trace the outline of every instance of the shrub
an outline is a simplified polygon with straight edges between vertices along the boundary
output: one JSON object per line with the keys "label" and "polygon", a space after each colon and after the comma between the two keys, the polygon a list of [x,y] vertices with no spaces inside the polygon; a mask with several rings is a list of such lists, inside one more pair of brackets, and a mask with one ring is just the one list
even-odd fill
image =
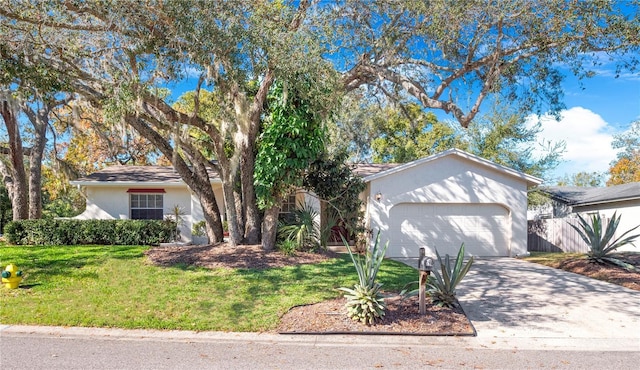
{"label": "shrub", "polygon": [[38,220],[22,220],[9,222],[3,231],[8,243],[13,244],[36,245],[69,245],[86,244],[109,245],[153,245],[170,240],[175,232],[175,222],[152,220],[85,220],[63,219],[40,219]]}
{"label": "shrub", "polygon": [[437,268],[433,270],[433,274],[429,276],[426,288],[432,300],[432,302],[440,306],[451,307],[457,306],[456,293],[455,289],[465,276],[470,269],[474,260],[472,256],[467,263],[463,265],[464,255],[464,242],[460,247],[453,267],[450,263],[450,257],[447,253],[443,261],[436,248],[436,253],[440,268],[440,273]]}
{"label": "shrub", "polygon": [[633,241],[640,236],[640,234],[626,236],[639,227],[639,225],[627,231],[617,238],[613,239],[619,224],[621,217],[614,213],[603,235],[603,224],[600,214],[591,215],[589,223],[578,214],[579,226],[569,225],[574,228],[589,247],[589,251],[587,255],[590,262],[603,264],[608,262],[609,263],[620,266],[629,270],[635,270],[635,267],[616,258],[610,255],[619,248],[627,244],[633,244]]}
{"label": "shrub", "polygon": [[26,237],[26,232],[23,223],[19,222],[10,222],[5,225],[3,232],[4,236],[9,244],[20,244],[20,241]]}
{"label": "shrub", "polygon": [[380,293],[381,284],[376,281],[377,275],[385,255],[388,246],[388,242],[382,247],[380,247],[379,240],[380,233],[378,232],[373,246],[367,250],[364,256],[358,254],[354,254],[346,240],[344,242],[358,274],[359,283],[354,285],[354,289],[342,287],[339,290],[346,292],[345,298],[347,299],[346,307],[348,316],[355,321],[359,321],[366,324],[372,324],[381,319],[385,314],[386,305],[384,299]]}
{"label": "shrub", "polygon": [[278,250],[282,252],[285,255],[290,256],[295,255],[295,254],[297,247],[295,241],[291,240],[283,240],[279,242],[278,242],[276,246]]}

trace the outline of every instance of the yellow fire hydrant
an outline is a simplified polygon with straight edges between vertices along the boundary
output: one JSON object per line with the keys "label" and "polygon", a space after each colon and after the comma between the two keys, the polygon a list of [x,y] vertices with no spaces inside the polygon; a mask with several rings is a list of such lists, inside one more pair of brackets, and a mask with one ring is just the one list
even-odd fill
{"label": "yellow fire hydrant", "polygon": [[1,275],[2,277],[1,281],[7,288],[12,289],[17,289],[22,279],[23,272],[17,268],[18,267],[12,264],[8,264]]}

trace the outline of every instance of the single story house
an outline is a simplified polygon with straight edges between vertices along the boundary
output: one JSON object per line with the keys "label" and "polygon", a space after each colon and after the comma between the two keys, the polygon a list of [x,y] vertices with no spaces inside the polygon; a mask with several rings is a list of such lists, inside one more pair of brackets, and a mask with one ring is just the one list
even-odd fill
{"label": "single story house", "polygon": [[[597,213],[603,218],[610,219],[614,213],[621,216],[617,236],[640,225],[640,181],[626,184],[604,187],[589,187],[557,186],[543,187],[539,189],[551,198],[550,208],[546,210],[545,216],[549,218],[558,218],[571,217],[577,214],[584,216]],[[619,250],[629,250],[640,251],[640,241],[636,241],[636,248],[630,245]],[[633,233],[640,233],[640,228]]]}
{"label": "single story house", "polygon": [[[389,240],[388,257],[418,257],[420,247],[426,247],[428,255],[435,256],[435,247],[442,254],[455,254],[463,242],[468,255],[483,256],[513,256],[527,254],[527,188],[540,184],[541,180],[457,149],[453,149],[404,164],[359,164],[353,171],[364,179],[366,188],[361,197],[365,202],[365,225],[375,233],[380,229],[382,242]],[[87,199],[87,209],[77,218],[149,218],[170,215],[172,207],[179,206],[184,212],[181,236],[185,242],[207,242],[191,236],[191,226],[202,219],[201,204],[171,167],[139,166],[113,166],[72,182],[82,190]],[[283,208],[286,212],[300,200],[319,205],[313,194],[299,192],[285,200]],[[222,212],[224,212],[221,181],[212,175],[212,186]]]}

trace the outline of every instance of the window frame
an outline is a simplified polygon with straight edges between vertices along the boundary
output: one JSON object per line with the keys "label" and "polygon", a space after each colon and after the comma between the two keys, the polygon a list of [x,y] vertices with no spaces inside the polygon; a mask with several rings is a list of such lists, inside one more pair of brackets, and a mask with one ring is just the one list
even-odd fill
{"label": "window frame", "polygon": [[298,207],[297,198],[297,192],[294,191],[286,195],[282,200],[280,206],[280,213],[281,215],[285,215],[293,213]]}
{"label": "window frame", "polygon": [[[160,220],[164,219],[164,196],[163,192],[149,192],[129,191],[129,218],[137,220]],[[149,207],[150,201],[152,196],[153,206]],[[159,201],[160,206],[157,205]],[[143,202],[145,206],[142,206]]]}

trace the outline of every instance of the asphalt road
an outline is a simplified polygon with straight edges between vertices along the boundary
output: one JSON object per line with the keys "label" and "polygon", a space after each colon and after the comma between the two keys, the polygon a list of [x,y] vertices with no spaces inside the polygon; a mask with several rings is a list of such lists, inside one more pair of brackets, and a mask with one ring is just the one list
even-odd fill
{"label": "asphalt road", "polygon": [[345,369],[422,368],[426,367],[443,368],[520,369],[528,368],[605,369],[636,369],[640,359],[640,351],[616,349],[615,342],[554,342],[553,338],[524,341],[513,339],[444,338],[381,336],[285,336],[262,334],[160,332],[156,335],[146,331],[123,331],[104,329],[75,329],[55,328],[48,333],[46,328],[33,330],[9,329],[0,331],[0,369],[248,369]]}

